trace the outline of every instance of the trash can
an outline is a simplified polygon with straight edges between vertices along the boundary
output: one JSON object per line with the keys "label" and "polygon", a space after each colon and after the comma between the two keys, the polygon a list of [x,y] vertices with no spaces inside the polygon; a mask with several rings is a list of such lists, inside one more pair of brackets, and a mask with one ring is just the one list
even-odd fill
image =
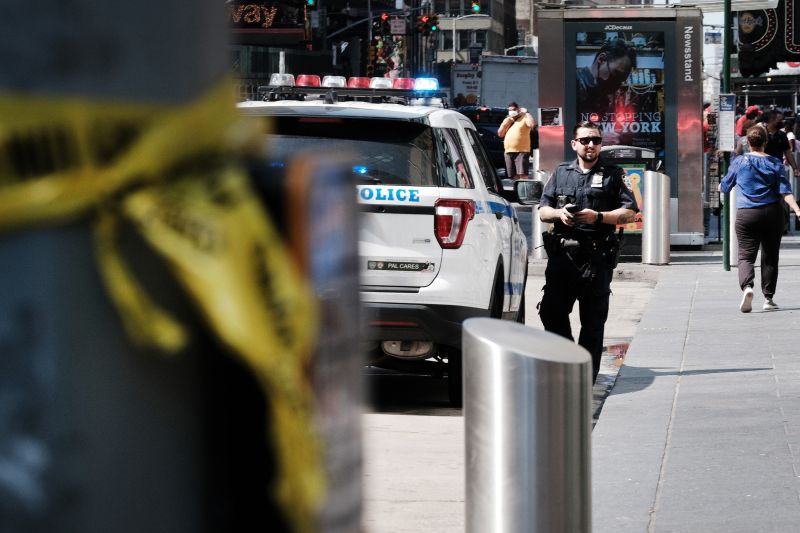
{"label": "trash can", "polygon": [[643,187],[644,204],[646,208],[643,219],[642,248],[642,263],[660,265],[669,264],[670,254],[670,179],[667,175],[653,171],[645,171]]}

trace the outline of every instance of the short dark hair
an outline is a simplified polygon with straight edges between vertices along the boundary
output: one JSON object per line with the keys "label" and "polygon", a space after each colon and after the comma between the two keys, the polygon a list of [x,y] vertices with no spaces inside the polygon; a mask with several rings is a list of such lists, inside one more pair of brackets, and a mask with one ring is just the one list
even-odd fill
{"label": "short dark hair", "polygon": [[767,138],[767,134],[764,128],[760,125],[756,125],[749,128],[746,134],[747,138],[749,144],[751,149],[756,148],[761,148],[765,145]]}
{"label": "short dark hair", "polygon": [[783,113],[777,110],[769,110],[762,115],[763,121],[765,123],[769,123],[775,116],[779,115],[783,116]]}
{"label": "short dark hair", "polygon": [[512,102],[507,105],[508,108],[513,107],[517,108],[519,107],[517,103],[516,102]]}
{"label": "short dark hair", "polygon": [[578,130],[581,128],[595,129],[602,135],[602,131],[601,127],[597,124],[591,121],[585,120],[587,121],[581,121],[576,124],[573,129],[572,134],[574,140]]}
{"label": "short dark hair", "polygon": [[622,39],[615,39],[615,40],[605,42],[595,55],[594,60],[596,61],[600,53],[605,53],[609,60],[621,58],[626,56],[630,59],[632,68],[636,67],[637,54],[634,48],[628,46],[626,42]]}

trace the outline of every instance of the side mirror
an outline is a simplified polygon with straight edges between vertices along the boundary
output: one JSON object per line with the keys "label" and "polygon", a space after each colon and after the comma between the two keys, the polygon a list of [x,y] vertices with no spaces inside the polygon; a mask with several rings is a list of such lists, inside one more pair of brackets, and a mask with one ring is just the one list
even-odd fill
{"label": "side mirror", "polygon": [[523,179],[521,180],[514,181],[514,191],[518,201],[521,205],[531,205],[539,203],[543,190],[543,182],[536,180]]}

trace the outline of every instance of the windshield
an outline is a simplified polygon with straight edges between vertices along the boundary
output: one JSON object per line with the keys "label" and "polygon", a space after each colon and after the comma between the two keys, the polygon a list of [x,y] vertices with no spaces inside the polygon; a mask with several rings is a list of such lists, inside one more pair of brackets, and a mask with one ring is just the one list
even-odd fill
{"label": "windshield", "polygon": [[279,166],[287,164],[292,157],[299,153],[309,153],[341,155],[345,154],[351,158],[353,172],[359,180],[387,185],[418,186],[436,186],[433,161],[434,155],[434,142],[430,127],[420,123],[369,119],[314,117],[274,117],[270,122],[272,134],[268,135],[267,153],[271,164]]}

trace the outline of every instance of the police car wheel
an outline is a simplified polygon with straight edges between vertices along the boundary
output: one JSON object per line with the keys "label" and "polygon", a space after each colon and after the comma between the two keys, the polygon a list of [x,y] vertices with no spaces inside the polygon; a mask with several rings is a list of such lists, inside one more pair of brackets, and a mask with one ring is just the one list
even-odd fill
{"label": "police car wheel", "polygon": [[516,320],[518,323],[525,324],[526,316],[525,294],[527,285],[527,276],[528,272],[526,267],[524,278],[523,276],[523,284],[521,297],[520,302],[520,306],[517,315]]}
{"label": "police car wheel", "polygon": [[447,348],[447,354],[448,362],[447,366],[448,378],[448,396],[451,407],[462,407],[463,403],[463,375],[462,356],[461,351],[454,348]]}
{"label": "police car wheel", "polygon": [[488,311],[490,317],[499,319],[502,318],[503,310],[504,296],[503,281],[502,276],[503,268],[502,263],[498,263],[498,269],[496,278],[492,290],[492,294]]}

